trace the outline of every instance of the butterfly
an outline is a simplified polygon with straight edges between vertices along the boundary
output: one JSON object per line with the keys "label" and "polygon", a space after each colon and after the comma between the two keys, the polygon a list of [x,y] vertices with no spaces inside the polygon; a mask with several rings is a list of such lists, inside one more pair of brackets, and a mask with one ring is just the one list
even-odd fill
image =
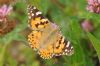
{"label": "butterfly", "polygon": [[73,54],[74,52],[73,46],[72,46],[70,41],[66,40],[65,41],[64,35],[63,37],[58,26],[54,23],[53,23],[47,19],[47,18],[43,16],[42,12],[40,11],[35,7],[31,5],[28,5],[28,25],[32,31],[31,32],[28,36],[28,40],[29,44],[33,50],[37,52],[40,56],[41,57],[44,59],[48,59],[52,58],[56,56],[67,55],[69,56]]}

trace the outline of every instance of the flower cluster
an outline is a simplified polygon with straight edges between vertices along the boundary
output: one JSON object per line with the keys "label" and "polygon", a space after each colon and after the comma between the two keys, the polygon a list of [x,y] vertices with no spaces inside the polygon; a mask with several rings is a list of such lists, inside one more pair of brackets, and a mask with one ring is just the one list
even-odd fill
{"label": "flower cluster", "polygon": [[87,10],[91,12],[98,13],[99,15],[100,11],[100,0],[87,0],[88,2]]}
{"label": "flower cluster", "polygon": [[9,16],[12,10],[12,7],[11,6],[3,5],[0,9],[0,36],[6,34],[11,31],[12,31],[12,30],[15,26],[16,22],[15,24],[15,21],[11,21],[11,20],[7,18],[9,17],[8,14]]}
{"label": "flower cluster", "polygon": [[12,7],[11,6],[3,5],[0,9],[0,16],[3,17],[9,15],[12,10]]}
{"label": "flower cluster", "polygon": [[89,20],[83,20],[81,23],[81,27],[82,27],[84,31],[89,31],[90,32],[94,30],[94,28],[93,23]]}

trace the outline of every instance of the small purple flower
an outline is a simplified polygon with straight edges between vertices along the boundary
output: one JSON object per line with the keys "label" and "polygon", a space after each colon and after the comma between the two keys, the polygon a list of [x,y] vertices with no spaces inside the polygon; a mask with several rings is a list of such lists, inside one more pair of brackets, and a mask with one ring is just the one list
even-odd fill
{"label": "small purple flower", "polygon": [[81,28],[82,26],[83,30],[88,31],[90,32],[94,30],[93,23],[89,20],[83,20],[81,23]]}
{"label": "small purple flower", "polygon": [[8,14],[9,16],[12,10],[12,7],[11,6],[3,5],[4,6],[0,7],[0,36],[3,35],[7,34],[7,33],[12,31],[14,28],[16,24],[16,22],[14,21],[12,21],[8,19]]}
{"label": "small purple flower", "polygon": [[11,6],[3,5],[0,9],[0,17],[4,17],[10,14],[10,13],[12,9],[12,7]]}
{"label": "small purple flower", "polygon": [[87,0],[88,2],[87,10],[91,12],[97,13],[100,14],[100,0]]}

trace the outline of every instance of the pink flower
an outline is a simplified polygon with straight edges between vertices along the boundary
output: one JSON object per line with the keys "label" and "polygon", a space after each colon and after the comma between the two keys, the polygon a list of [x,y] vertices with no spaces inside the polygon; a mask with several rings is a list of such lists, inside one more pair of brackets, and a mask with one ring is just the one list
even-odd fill
{"label": "pink flower", "polygon": [[100,11],[100,0],[87,0],[88,2],[87,10],[91,12],[98,13],[99,15]]}
{"label": "pink flower", "polygon": [[94,30],[94,28],[92,22],[88,20],[83,20],[81,24],[81,25],[83,29],[83,30],[87,31],[91,31],[90,32]]}
{"label": "pink flower", "polygon": [[12,9],[12,7],[11,6],[3,5],[0,9],[0,17],[4,17],[10,14],[10,13]]}

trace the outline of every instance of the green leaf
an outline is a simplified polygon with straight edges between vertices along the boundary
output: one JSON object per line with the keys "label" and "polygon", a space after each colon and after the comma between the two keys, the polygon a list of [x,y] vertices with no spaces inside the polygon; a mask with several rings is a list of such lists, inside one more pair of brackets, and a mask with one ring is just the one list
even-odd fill
{"label": "green leaf", "polygon": [[0,55],[0,66],[3,66],[4,58],[6,50],[6,48],[8,45],[9,44],[5,44],[2,49],[0,49],[1,50]]}
{"label": "green leaf", "polygon": [[[78,19],[72,19],[72,21],[70,26],[71,30],[70,28],[69,33],[72,43],[73,43],[74,51],[75,51],[73,55],[73,57],[72,55],[70,60],[67,60],[70,58],[68,57],[69,58],[65,60],[68,62],[69,62],[68,66],[89,66],[87,65],[93,66],[92,62],[91,61],[91,60],[88,55],[85,51],[83,47],[83,44],[85,43],[81,43],[80,40],[82,38],[83,32],[81,29],[80,25],[77,20]],[[81,62],[80,63],[80,61],[81,61]]]}
{"label": "green leaf", "polygon": [[91,34],[92,33],[87,32],[87,35],[89,39],[92,43],[92,44],[94,47],[96,51],[100,61],[100,42],[96,37]]}

